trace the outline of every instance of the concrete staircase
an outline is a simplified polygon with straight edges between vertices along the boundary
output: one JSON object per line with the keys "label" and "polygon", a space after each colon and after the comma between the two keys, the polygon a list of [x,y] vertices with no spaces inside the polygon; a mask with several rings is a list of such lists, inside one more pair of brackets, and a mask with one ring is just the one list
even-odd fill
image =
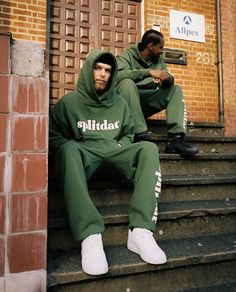
{"label": "concrete staircase", "polygon": [[103,276],[93,277],[86,274],[81,270],[80,259],[80,244],[74,241],[70,232],[63,204],[63,196],[58,192],[53,184],[53,178],[49,178],[49,223],[48,246],[48,291],[89,291],[116,292],[197,291],[236,291],[236,226],[235,222],[236,212],[236,138],[223,138],[223,127],[219,124],[189,124],[188,141],[199,147],[200,152],[194,160],[185,160],[178,155],[164,153],[166,137],[165,123],[160,121],[150,121],[149,128],[154,132],[151,142],[158,144],[163,178],[161,200],[159,207],[159,216],[155,238],[166,253],[168,258],[168,263],[160,266],[146,264],[135,254],[126,249],[129,201],[132,193],[132,184],[126,181],[120,174],[104,169],[89,184],[91,195],[97,207],[103,215],[106,226],[106,230],[103,235],[106,253],[109,264],[109,273]]}

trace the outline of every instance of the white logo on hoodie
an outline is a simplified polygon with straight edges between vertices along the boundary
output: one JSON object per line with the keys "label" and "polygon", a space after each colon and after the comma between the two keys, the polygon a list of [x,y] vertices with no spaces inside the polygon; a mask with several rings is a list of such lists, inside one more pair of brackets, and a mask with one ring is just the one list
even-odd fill
{"label": "white logo on hoodie", "polygon": [[78,121],[77,123],[77,127],[83,130],[82,131],[82,132],[86,132],[87,130],[98,131],[104,131],[118,129],[120,121],[117,121],[113,123],[108,123],[107,119],[102,122],[98,122],[95,120],[88,120],[86,121]]}

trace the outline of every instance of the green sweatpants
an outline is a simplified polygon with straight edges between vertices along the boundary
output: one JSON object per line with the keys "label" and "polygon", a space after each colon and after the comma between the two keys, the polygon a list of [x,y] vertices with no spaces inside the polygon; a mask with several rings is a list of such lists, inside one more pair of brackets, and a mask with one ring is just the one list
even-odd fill
{"label": "green sweatpants", "polygon": [[122,96],[127,102],[130,108],[134,118],[135,126],[135,133],[139,133],[143,132],[147,130],[147,125],[145,119],[153,115],[154,114],[166,109],[166,115],[167,129],[168,133],[173,134],[185,133],[186,131],[187,115],[184,103],[183,93],[181,87],[177,85],[173,85],[166,89],[138,89],[137,84],[133,80],[129,79],[122,79],[117,86],[117,90],[118,94]]}
{"label": "green sweatpants", "polygon": [[55,175],[58,183],[64,193],[65,202],[68,213],[70,226],[75,240],[82,240],[92,234],[100,233],[104,231],[104,223],[102,218],[91,199],[88,190],[87,181],[103,162],[109,162],[121,171],[126,177],[134,182],[134,190],[131,199],[129,214],[129,224],[130,228],[140,227],[154,231],[156,223],[158,210],[158,200],[161,187],[161,175],[159,163],[158,149],[155,144],[145,141],[126,146],[120,147],[113,141],[89,141],[83,142],[70,141],[62,145],[58,150],[55,157]]}

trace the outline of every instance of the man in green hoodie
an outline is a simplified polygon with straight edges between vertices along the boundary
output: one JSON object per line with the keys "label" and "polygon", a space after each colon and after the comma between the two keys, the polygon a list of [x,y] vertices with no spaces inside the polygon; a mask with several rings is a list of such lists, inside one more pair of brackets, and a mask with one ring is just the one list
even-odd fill
{"label": "man in green hoodie", "polygon": [[108,265],[104,251],[101,234],[104,230],[104,221],[92,201],[89,195],[87,182],[99,167],[105,162],[109,163],[121,171],[128,179],[133,181],[134,186],[129,213],[129,227],[127,245],[128,249],[140,255],[143,260],[152,264],[162,264],[166,262],[166,255],[157,244],[153,237],[158,213],[158,199],[161,188],[161,176],[158,152],[156,145],[145,141],[133,144],[134,129],[132,117],[127,103],[115,91],[115,85],[117,74],[117,63],[115,57],[110,53],[99,50],[95,50],[90,53],[81,70],[76,90],[62,97],[51,111],[50,116],[50,133],[49,140],[50,152],[54,155],[55,163],[55,175],[57,182],[64,194],[66,207],[68,212],[69,221],[75,240],[81,241],[81,259],[82,269],[87,273],[93,275],[105,274],[108,270]]}
{"label": "man in green hoodie", "polygon": [[162,56],[164,45],[164,37],[160,32],[151,29],[145,32],[140,43],[132,45],[122,52],[118,59],[118,64],[117,91],[127,102],[133,114],[135,125],[135,140],[139,141],[148,139],[151,134],[147,129],[146,119],[154,114],[166,109],[166,116],[168,136],[166,151],[168,153],[178,153],[184,157],[191,157],[197,153],[198,149],[185,141],[185,137],[187,121],[187,115],[182,90],[179,86],[174,84],[174,77],[168,71]]}

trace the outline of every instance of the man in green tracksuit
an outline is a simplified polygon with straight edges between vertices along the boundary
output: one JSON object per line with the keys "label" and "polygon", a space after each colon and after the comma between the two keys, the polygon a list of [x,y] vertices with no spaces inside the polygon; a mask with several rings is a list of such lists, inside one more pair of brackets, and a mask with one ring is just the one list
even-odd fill
{"label": "man in green tracksuit", "polygon": [[134,133],[133,120],[127,103],[115,91],[115,85],[117,74],[117,63],[115,57],[110,53],[99,50],[95,50],[90,53],[81,70],[76,90],[62,97],[51,111],[50,116],[50,135],[49,139],[50,151],[55,156],[55,174],[58,184],[64,193],[65,202],[73,235],[76,240],[81,241],[82,268],[86,273],[94,275],[104,274],[109,270],[103,247],[101,234],[104,230],[103,219],[89,196],[87,182],[101,164],[107,162],[119,169],[126,177],[134,182],[134,190],[131,200],[129,215],[129,228],[127,245],[128,249],[139,254],[144,261],[153,264],[162,264],[166,262],[166,257],[164,253],[156,243],[152,234],[155,228],[158,211],[157,206],[161,185],[161,175],[157,147],[152,143],[144,141],[139,143],[132,143]]}
{"label": "man in green tracksuit", "polygon": [[140,43],[130,46],[122,52],[118,59],[118,66],[117,91],[128,103],[133,114],[135,125],[135,138],[137,141],[147,139],[152,133],[148,131],[145,119],[160,111],[166,109],[168,138],[166,150],[167,153],[178,153],[184,157],[189,157],[195,155],[198,151],[198,149],[185,141],[187,118],[182,89],[177,85],[174,84],[174,77],[168,71],[162,56],[164,45],[164,36],[159,32],[151,29],[145,32]]}

